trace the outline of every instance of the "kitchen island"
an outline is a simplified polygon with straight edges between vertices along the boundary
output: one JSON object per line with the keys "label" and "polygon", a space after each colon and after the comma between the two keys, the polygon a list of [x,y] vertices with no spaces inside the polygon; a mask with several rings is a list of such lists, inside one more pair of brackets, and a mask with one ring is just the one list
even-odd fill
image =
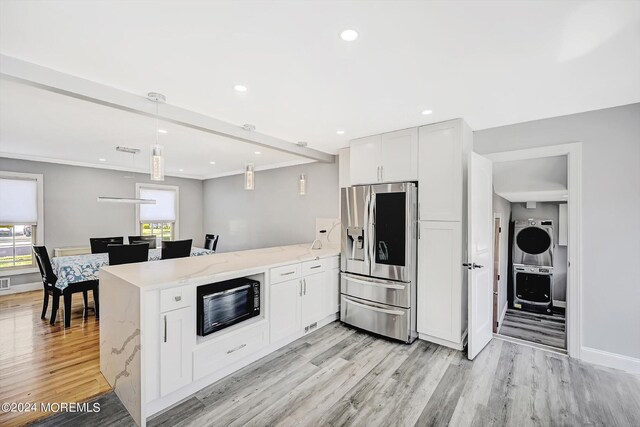
{"label": "kitchen island", "polygon": [[[337,319],[339,311],[339,247],[310,250],[310,244],[295,245],[216,254],[205,257],[193,257],[105,267],[100,270],[101,317],[100,322],[100,367],[103,374],[138,425],[144,426],[148,417],[173,405],[199,390],[300,337]],[[198,335],[197,320],[198,287],[237,278],[245,278],[259,284],[260,314],[205,336]]]}

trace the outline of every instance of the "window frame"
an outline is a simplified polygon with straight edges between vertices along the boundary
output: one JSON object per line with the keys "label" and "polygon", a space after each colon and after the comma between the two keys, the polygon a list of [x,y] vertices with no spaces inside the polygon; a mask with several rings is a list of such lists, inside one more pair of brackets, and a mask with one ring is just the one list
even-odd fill
{"label": "window frame", "polygon": [[[7,179],[35,180],[37,185],[37,221],[35,225],[35,239],[32,240],[34,246],[44,246],[45,225],[44,210],[44,184],[43,186],[44,174],[38,174],[7,171],[0,171],[0,178]],[[23,274],[34,273],[39,272],[35,258],[32,253],[32,266],[17,266],[0,268],[0,276],[9,276]],[[2,224],[5,225],[23,225],[21,224]]]}
{"label": "window frame", "polygon": [[[175,191],[175,220],[173,223],[173,234],[172,238],[175,240],[179,240],[179,208],[180,204],[179,199],[179,187],[177,186],[156,184],[140,183],[135,184],[136,197],[140,199],[140,189],[147,189],[171,191]],[[135,232],[141,234],[141,228],[142,222],[140,219],[140,205],[136,203],[135,214]],[[149,221],[155,223],[166,223],[169,221]]]}

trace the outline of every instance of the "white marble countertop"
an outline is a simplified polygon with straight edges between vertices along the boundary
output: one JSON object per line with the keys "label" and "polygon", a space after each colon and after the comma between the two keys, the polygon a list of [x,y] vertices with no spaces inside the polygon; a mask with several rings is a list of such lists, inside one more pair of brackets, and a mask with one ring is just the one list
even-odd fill
{"label": "white marble countertop", "polygon": [[179,286],[190,284],[202,284],[208,281],[223,280],[232,276],[247,275],[258,273],[272,267],[336,256],[340,254],[340,247],[332,247],[315,250],[310,249],[311,243],[214,254],[205,256],[182,258],[104,267],[102,269],[120,278],[133,285],[146,290]]}

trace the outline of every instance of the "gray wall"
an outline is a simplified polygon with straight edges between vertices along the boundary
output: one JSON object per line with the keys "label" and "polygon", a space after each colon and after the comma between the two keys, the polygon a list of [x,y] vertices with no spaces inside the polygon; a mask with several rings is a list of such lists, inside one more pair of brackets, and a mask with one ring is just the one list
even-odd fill
{"label": "gray wall", "polygon": [[544,219],[553,221],[554,229],[553,237],[555,246],[553,255],[553,272],[554,286],[553,299],[557,301],[566,301],[567,258],[567,246],[558,246],[559,229],[558,225],[559,211],[559,202],[538,202],[535,209],[527,209],[525,203],[512,203],[511,208],[513,221],[519,220],[536,219]]}
{"label": "gray wall", "polygon": [[[62,165],[49,163],[0,158],[0,170],[6,171],[43,174],[45,235],[44,242],[51,254],[54,247],[73,246],[89,246],[89,237],[110,236],[126,236],[137,233],[135,221],[135,205],[96,203],[97,196],[135,197],[135,183],[149,183],[148,175],[102,169]],[[180,204],[180,224],[179,231],[181,239],[193,238],[195,246],[202,246],[204,237],[203,228],[203,182],[198,180],[167,177],[162,184],[179,186]],[[12,285],[41,281],[39,275],[12,276]],[[126,175],[135,177],[131,179],[123,178]]]}
{"label": "gray wall", "polygon": [[[319,217],[330,218],[338,218],[338,164],[312,163],[303,165],[256,172],[254,191],[243,190],[243,174],[207,180],[204,183],[204,232],[220,235],[218,251],[223,252],[301,243],[314,241],[315,235],[315,219]],[[298,195],[298,175],[303,172],[307,174],[307,194],[303,196]]]}
{"label": "gray wall", "polygon": [[507,288],[508,284],[508,272],[509,264],[508,260],[509,246],[509,223],[511,215],[511,204],[510,202],[494,193],[493,196],[493,212],[502,214],[501,226],[502,230],[500,237],[500,264],[499,295],[498,316],[500,317],[507,306],[507,300],[508,292]]}
{"label": "gray wall", "polygon": [[481,154],[581,141],[583,145],[582,208],[582,284],[582,322],[583,346],[640,359],[640,282],[637,271],[640,249],[640,103],[625,106],[517,124],[474,132],[474,150]]}

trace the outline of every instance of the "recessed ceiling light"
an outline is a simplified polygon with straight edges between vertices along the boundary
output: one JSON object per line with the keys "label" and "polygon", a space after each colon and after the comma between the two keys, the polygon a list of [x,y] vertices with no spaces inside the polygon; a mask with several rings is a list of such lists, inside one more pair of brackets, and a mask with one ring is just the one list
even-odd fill
{"label": "recessed ceiling light", "polygon": [[217,163],[215,161],[211,161],[209,162],[211,165],[215,165]]}
{"label": "recessed ceiling light", "polygon": [[167,130],[163,129],[158,129],[158,132],[163,134],[167,134],[168,132]]}
{"label": "recessed ceiling light", "polygon": [[262,153],[260,151],[256,151],[254,152],[256,155],[260,155]]}
{"label": "recessed ceiling light", "polygon": [[338,130],[335,132],[339,135],[342,135],[346,132],[343,130]]}
{"label": "recessed ceiling light", "polygon": [[342,40],[350,42],[351,41],[355,41],[358,37],[358,32],[352,29],[348,29],[343,31],[339,34]]}
{"label": "recessed ceiling light", "polygon": [[179,169],[179,172],[183,172],[185,170],[183,169]]}
{"label": "recessed ceiling light", "polygon": [[106,162],[106,159],[104,158],[99,158],[98,160],[101,162]]}
{"label": "recessed ceiling light", "polygon": [[423,115],[428,115],[432,114],[432,110],[424,110],[420,113]]}
{"label": "recessed ceiling light", "polygon": [[241,85],[237,84],[239,85],[234,85],[234,90],[236,90],[238,92],[245,92],[247,91],[247,87],[243,85]]}

